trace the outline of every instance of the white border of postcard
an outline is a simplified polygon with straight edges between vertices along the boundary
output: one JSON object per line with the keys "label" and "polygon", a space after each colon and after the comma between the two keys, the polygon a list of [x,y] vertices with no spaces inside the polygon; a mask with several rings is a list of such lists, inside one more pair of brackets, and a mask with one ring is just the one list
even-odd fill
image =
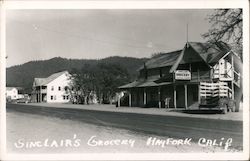
{"label": "white border of postcard", "polygon": [[[8,0],[0,2],[1,8],[1,19],[0,17],[1,25],[1,53],[0,57],[1,75],[0,99],[1,109],[0,113],[1,115],[1,138],[0,145],[1,143],[0,154],[1,160],[182,160],[202,160],[200,159],[209,160],[249,160],[249,2],[246,0],[176,0],[154,1],[120,1],[122,0],[114,1],[64,1],[21,1],[23,0],[15,1]],[[36,155],[32,154],[26,155],[18,154],[10,154],[6,153],[6,133],[5,135],[6,127],[5,91],[6,77],[6,65],[5,58],[6,54],[5,29],[5,10],[26,9],[212,9],[214,8],[243,8],[243,61],[244,88],[243,89],[243,139],[243,152],[229,153],[121,153],[75,154],[46,154]]]}

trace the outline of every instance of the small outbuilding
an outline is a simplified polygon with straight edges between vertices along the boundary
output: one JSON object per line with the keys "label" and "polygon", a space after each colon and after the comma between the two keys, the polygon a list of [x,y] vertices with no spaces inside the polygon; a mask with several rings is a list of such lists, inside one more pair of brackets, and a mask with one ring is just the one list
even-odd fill
{"label": "small outbuilding", "polygon": [[14,87],[6,87],[6,99],[9,100],[14,100],[18,99],[18,88]]}

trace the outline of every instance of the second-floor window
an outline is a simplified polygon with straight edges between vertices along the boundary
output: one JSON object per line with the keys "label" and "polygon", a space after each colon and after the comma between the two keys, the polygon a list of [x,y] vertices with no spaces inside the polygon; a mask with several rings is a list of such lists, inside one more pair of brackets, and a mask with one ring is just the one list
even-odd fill
{"label": "second-floor window", "polygon": [[59,91],[61,91],[61,87],[59,85],[58,90]]}
{"label": "second-floor window", "polygon": [[52,92],[54,90],[54,86],[52,86],[51,89]]}

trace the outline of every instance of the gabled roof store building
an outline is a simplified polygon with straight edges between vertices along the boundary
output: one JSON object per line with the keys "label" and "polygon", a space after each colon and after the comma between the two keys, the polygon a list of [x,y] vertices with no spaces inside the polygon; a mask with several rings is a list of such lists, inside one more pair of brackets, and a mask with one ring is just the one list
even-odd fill
{"label": "gabled roof store building", "polygon": [[[173,52],[160,54],[147,61],[139,70],[139,75],[137,80],[131,83],[119,87],[122,91],[127,91],[128,106],[145,107],[164,107],[165,105],[166,97],[169,101],[169,107],[175,107],[173,108],[182,107],[187,108],[191,106],[197,106],[204,94],[200,88],[202,83],[222,83],[226,85],[228,97],[235,98],[235,91],[240,92],[242,64],[241,60],[238,55],[234,53],[226,43],[220,42],[214,44],[194,42],[187,42],[182,50],[175,51]],[[119,99],[118,106],[121,103]],[[124,96],[121,100],[126,98]]]}

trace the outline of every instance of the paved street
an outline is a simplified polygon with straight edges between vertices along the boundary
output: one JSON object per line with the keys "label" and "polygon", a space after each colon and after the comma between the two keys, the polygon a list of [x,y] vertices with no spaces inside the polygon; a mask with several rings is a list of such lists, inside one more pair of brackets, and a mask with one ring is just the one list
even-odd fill
{"label": "paved street", "polygon": [[[29,105],[7,104],[7,126],[10,133],[6,133],[12,142],[16,137],[11,136],[13,132],[17,136],[18,131],[14,128],[15,124],[19,125],[23,122],[18,122],[17,118],[20,114],[25,115],[26,121],[30,119],[32,125],[32,118],[40,117],[41,120],[60,119],[60,124],[70,124],[67,122],[71,121],[70,126],[74,126],[75,122],[90,126],[94,134],[97,131],[92,129],[98,127],[99,131],[98,133],[102,133],[100,129],[107,129],[111,128],[112,132],[125,130],[118,135],[124,137],[124,136],[130,133],[134,136],[136,136],[136,140],[143,140],[144,137],[153,136],[183,139],[188,138],[192,138],[192,142],[196,143],[195,147],[200,138],[205,138],[214,141],[216,138],[218,145],[221,141],[223,146],[226,139],[232,138],[232,146],[228,148],[238,151],[242,149],[242,122],[240,121],[221,120],[209,119],[194,118],[170,116],[150,115],[146,114],[124,113],[105,111],[95,111],[91,110],[59,108],[37,106],[35,107]],[[62,130],[57,127],[58,131]],[[8,114],[12,116],[8,118]],[[40,135],[44,132],[40,131]],[[194,149],[190,148],[191,152]],[[28,128],[27,126],[22,128]],[[150,151],[153,149],[147,149]],[[139,150],[134,150],[138,152]]]}
{"label": "paved street", "polygon": [[154,115],[169,116],[187,117],[212,119],[227,120],[242,121],[243,119],[243,110],[241,107],[239,112],[231,112],[226,114],[222,114],[217,110],[201,110],[194,112],[193,113],[189,111],[189,113],[183,109],[179,109],[169,108],[170,109],[164,108],[151,108],[131,107],[126,107],[122,106],[117,108],[116,106],[107,104],[103,105],[95,104],[88,105],[74,104],[59,104],[39,103],[28,103],[30,104],[25,104],[27,105],[35,107],[39,106],[46,107],[60,108],[73,109],[82,109],[89,110],[113,112],[124,113],[146,114]]}

